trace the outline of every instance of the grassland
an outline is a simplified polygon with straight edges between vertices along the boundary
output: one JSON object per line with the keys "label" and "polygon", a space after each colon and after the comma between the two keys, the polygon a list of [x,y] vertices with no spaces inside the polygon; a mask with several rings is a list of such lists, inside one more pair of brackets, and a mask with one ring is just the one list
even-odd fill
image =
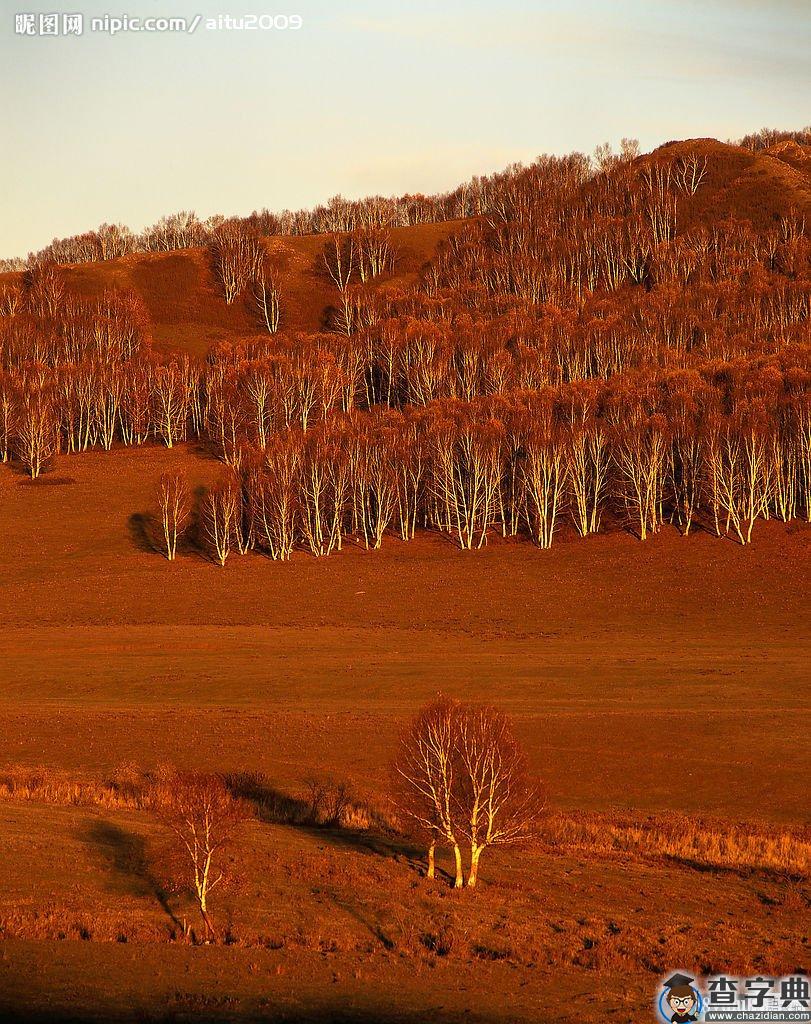
{"label": "grassland", "polygon": [[[699,533],[686,539],[667,529],[644,545],[617,532],[532,552],[495,540],[483,552],[463,553],[434,536],[406,546],[391,538],[377,554],[352,546],[324,561],[297,555],[288,565],[235,555],[223,570],[189,550],[172,566],[150,548],[144,524],[161,469],[181,461],[199,484],[216,472],[216,462],[187,447],[86,454],[62,460],[58,473],[32,485],[6,471],[1,485],[4,520],[16,524],[0,555],[5,624],[0,643],[0,727],[5,765],[39,766],[69,779],[103,780],[127,762],[263,772],[271,785],[295,796],[307,776],[329,774],[349,782],[360,799],[385,805],[387,761],[396,730],[421,701],[438,691],[490,700],[509,711],[547,785],[552,816],[546,840],[536,850],[484,860],[482,893],[461,899],[421,878],[420,852],[393,836],[254,821],[248,827],[244,888],[221,904],[235,944],[208,950],[187,946],[160,899],[148,865],[162,838],[153,819],[137,808],[69,804],[41,793],[2,800],[2,1013],[27,1019],[281,1020],[488,1020],[505,1019],[540,1020],[632,1020],[649,1000],[657,972],[675,964],[787,970],[804,963],[805,871],[768,859],[787,841],[806,842],[807,586],[809,528],[766,522],[751,549]],[[169,906],[173,915],[192,914],[182,899]]]}

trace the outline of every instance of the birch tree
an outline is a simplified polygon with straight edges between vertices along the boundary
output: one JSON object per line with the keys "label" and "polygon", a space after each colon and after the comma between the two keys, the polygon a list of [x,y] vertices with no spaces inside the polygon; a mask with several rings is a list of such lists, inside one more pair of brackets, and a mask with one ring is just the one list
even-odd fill
{"label": "birch tree", "polygon": [[188,526],[190,507],[190,497],[188,484],[185,474],[180,471],[171,471],[162,474],[158,482],[157,493],[162,541],[162,546],[168,561],[175,560],[178,542]]}
{"label": "birch tree", "polygon": [[160,779],[152,800],[155,814],[171,835],[179,867],[179,880],[192,890],[202,919],[206,942],[214,941],[217,935],[210,908],[210,895],[223,885],[228,877],[226,859],[227,850],[233,846],[246,815],[245,807],[232,797],[219,777],[205,774],[172,772]]}
{"label": "birch tree", "polygon": [[393,770],[397,802],[402,812],[427,840],[427,877],[435,878],[435,852],[438,843],[452,848],[455,864],[455,889],[464,885],[459,825],[456,815],[458,755],[457,745],[459,732],[459,703],[440,696],[421,710],[401,735]]}

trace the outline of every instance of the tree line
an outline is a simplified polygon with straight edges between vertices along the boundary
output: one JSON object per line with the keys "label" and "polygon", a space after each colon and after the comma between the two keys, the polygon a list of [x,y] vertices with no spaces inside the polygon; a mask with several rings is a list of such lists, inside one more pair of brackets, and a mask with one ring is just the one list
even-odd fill
{"label": "tree line", "polygon": [[587,382],[471,401],[439,400],[421,408],[332,414],[304,428],[299,424],[268,432],[265,444],[258,443],[259,419],[249,442],[239,433],[221,435],[217,447],[227,467],[194,509],[189,484],[181,472],[162,477],[156,504],[161,548],[173,559],[180,539],[194,522],[196,540],[223,566],[232,552],[260,551],[275,560],[287,560],[298,549],[320,557],[340,550],[346,540],[377,550],[388,534],[409,542],[421,529],[441,533],[465,550],[483,547],[491,536],[524,539],[547,549],[564,526],[583,537],[619,523],[643,540],[669,522],[686,535],[698,525],[712,533],[750,543],[757,520],[811,517],[811,407],[808,396],[808,371],[782,370],[777,362],[765,362],[756,369],[719,366],[709,373],[681,372],[662,377],[643,374],[617,383]]}
{"label": "tree line", "polygon": [[[0,259],[0,272],[29,269],[39,264],[53,262],[61,264],[104,261],[136,252],[160,252],[208,245],[219,230],[237,227],[257,235],[288,235],[350,232],[358,228],[406,227],[418,224],[491,215],[511,202],[510,191],[516,182],[527,181],[556,158],[543,155],[527,167],[519,163],[489,176],[477,176],[449,191],[432,195],[408,194],[398,197],[372,196],[353,201],[337,195],[311,209],[274,213],[265,208],[246,217],[225,217],[219,214],[202,219],[193,211],[185,210],[161,217],[156,223],[136,232],[121,223],[104,223],[94,230],[52,241],[48,246],[23,258]],[[571,154],[566,160],[576,169],[581,182],[631,160],[640,155],[637,140],[623,139],[618,154],[607,143],[597,147],[592,158],[580,153]],[[811,144],[810,127],[796,131],[783,131],[765,128],[733,143],[757,152],[788,140],[805,146]],[[695,182],[696,168],[687,168],[684,183]]]}

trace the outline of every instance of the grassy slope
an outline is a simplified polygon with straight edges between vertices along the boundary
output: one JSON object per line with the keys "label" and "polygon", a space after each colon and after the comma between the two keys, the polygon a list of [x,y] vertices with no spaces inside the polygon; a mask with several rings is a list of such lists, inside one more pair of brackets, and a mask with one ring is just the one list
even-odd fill
{"label": "grassy slope", "polygon": [[[66,271],[70,291],[85,297],[97,296],[106,288],[132,289],[141,295],[149,312],[155,346],[162,349],[179,349],[203,356],[213,344],[258,335],[261,331],[248,303],[241,298],[228,307],[219,292],[205,249],[190,249],[164,253],[148,254],[138,253],[102,263],[70,265]],[[323,262],[324,235],[266,238],[265,243],[278,272],[282,291],[282,327],[288,331],[317,332],[323,328],[325,309],[338,298]],[[413,281],[424,263],[428,261],[438,245],[460,222],[450,222],[393,229],[392,238],[397,257],[394,273],[378,280],[378,285],[404,286]]]}
{"label": "grassy slope", "polygon": [[[657,973],[684,962],[711,971],[717,964],[776,974],[792,969],[803,957],[803,902],[794,887],[768,875],[697,871],[664,858],[592,857],[556,853],[490,854],[483,860],[484,884],[478,893],[453,894],[444,879],[432,884],[423,879],[409,847],[369,842],[361,836],[251,822],[240,864],[242,892],[217,897],[220,924],[229,924],[240,941],[232,947],[195,949],[165,940],[181,918],[194,922],[192,906],[177,897],[163,908],[156,892],[156,877],[145,853],[161,841],[154,825],[140,813],[0,804],[2,888],[0,922],[12,934],[23,929],[39,941],[7,940],[0,966],[0,1015],[37,1012],[58,1023],[85,1006],[87,1020],[345,1020],[350,1021],[487,1020],[595,1022],[609,1016],[620,1021],[641,1019],[655,991]],[[30,876],[39,879],[36,900],[30,900]],[[431,949],[432,936],[442,940],[440,955]],[[63,865],[70,865],[70,885],[66,888]]]}
{"label": "grassy slope", "polygon": [[[700,532],[685,540],[668,528],[644,545],[624,533],[582,541],[564,532],[550,551],[495,540],[482,552],[463,553],[436,536],[407,545],[388,537],[381,552],[366,552],[354,545],[324,561],[298,553],[290,564],[272,563],[260,555],[232,556],[224,571],[191,552],[171,566],[147,547],[139,520],[151,507],[154,485],[163,468],[180,463],[202,484],[219,466],[186,449],[147,448],[63,458],[61,486],[48,477],[34,485],[5,472],[2,505],[16,528],[14,544],[0,548],[0,578],[8,606],[1,644],[0,717],[7,737],[7,759],[93,769],[133,758],[147,765],[166,758],[221,768],[257,767],[288,784],[317,769],[348,773],[363,786],[379,784],[390,742],[402,717],[437,690],[494,700],[513,711],[557,802],[567,805],[665,807],[793,820],[805,816],[802,730],[807,639],[804,622],[809,530],[801,525],[759,524],[751,550]],[[743,790],[751,794],[746,812],[738,804]]]}
{"label": "grassy slope", "polygon": [[777,155],[765,152],[754,153],[746,149],[719,143],[710,139],[697,139],[667,144],[654,152],[654,157],[665,156],[669,158],[695,153],[701,158],[708,157],[707,174],[699,190],[685,207],[687,215],[680,220],[679,231],[687,230],[697,222],[710,226],[729,216],[748,219],[758,230],[774,225],[776,216],[785,216],[794,211],[808,218],[811,214],[811,161],[798,167]]}

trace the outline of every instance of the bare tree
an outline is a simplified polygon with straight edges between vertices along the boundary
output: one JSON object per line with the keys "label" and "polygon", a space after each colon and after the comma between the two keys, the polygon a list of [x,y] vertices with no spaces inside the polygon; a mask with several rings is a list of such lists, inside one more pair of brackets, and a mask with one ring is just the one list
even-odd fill
{"label": "bare tree", "polygon": [[15,418],[17,410],[17,393],[15,383],[11,375],[0,371],[0,462],[7,463],[11,457],[15,434]]}
{"label": "bare tree", "polygon": [[45,262],[38,265],[27,275],[28,285],[28,303],[32,312],[39,316],[55,318],[65,298],[65,282],[63,272],[52,262]]}
{"label": "bare tree", "polygon": [[240,485],[234,472],[226,472],[221,478],[206,494],[203,500],[203,522],[206,539],[218,564],[224,566],[230,553],[233,544],[239,540],[237,533],[241,527],[242,502]]}
{"label": "bare tree", "polygon": [[180,363],[176,359],[165,364],[156,366],[151,376],[154,431],[164,442],[167,448],[171,448],[176,443],[186,439],[189,401],[188,381]]}
{"label": "bare tree", "polygon": [[520,463],[520,477],[522,485],[524,512],[533,540],[542,548],[551,547],[559,510],[564,501],[567,473],[567,464],[563,444],[555,428],[551,410],[539,403],[530,411],[525,429],[523,449],[524,456]]}
{"label": "bare tree", "polygon": [[12,317],[21,309],[23,296],[22,290],[18,284],[13,282],[9,282],[0,286],[0,316]]}
{"label": "bare tree", "polygon": [[190,510],[190,497],[188,483],[184,472],[175,470],[163,473],[158,482],[157,493],[162,535],[162,544],[169,562],[175,559],[178,542],[188,526]]}
{"label": "bare tree", "polygon": [[518,844],[534,838],[545,802],[541,786],[528,772],[525,757],[507,718],[493,708],[439,698],[423,708],[402,735],[393,768],[399,807],[428,841],[428,877],[434,877],[434,854],[437,843],[449,845],[454,851],[456,866],[455,888],[463,887],[461,844],[465,839],[470,848],[469,888],[476,885],[481,854],[489,846]]}
{"label": "bare tree", "polygon": [[529,775],[525,756],[505,715],[488,706],[475,706],[464,704],[457,718],[458,731],[457,744],[459,765],[456,804],[459,829],[470,844],[470,869],[467,883],[469,887],[476,886],[480,855],[489,846],[519,844],[532,839],[537,833],[540,816],[544,806],[544,797],[540,784]]}
{"label": "bare tree", "polygon": [[208,902],[211,893],[227,880],[226,851],[233,845],[238,831],[247,815],[243,804],[233,798],[220,777],[208,774],[171,772],[160,778],[153,796],[153,806],[156,816],[170,832],[177,857],[179,879],[193,890],[203,923],[206,940],[211,941],[217,938]]}
{"label": "bare tree", "polygon": [[279,329],[281,318],[281,291],[275,275],[269,268],[263,267],[256,275],[252,283],[252,290],[253,296],[260,321],[270,334],[275,334]]}
{"label": "bare tree", "polygon": [[456,814],[458,754],[457,750],[459,706],[457,702],[441,697],[423,708],[401,735],[393,772],[397,802],[401,810],[420,834],[426,838],[428,847],[428,878],[435,877],[435,850],[438,843],[451,846],[455,859],[455,888],[462,888],[463,880],[459,827]]}
{"label": "bare tree", "polygon": [[702,183],[707,173],[708,159],[706,155],[702,158],[696,152],[678,158],[674,168],[674,174],[677,186],[686,195],[691,196],[695,195]]}
{"label": "bare tree", "polygon": [[656,532],[661,524],[662,487],[666,456],[668,449],[663,418],[659,416],[645,416],[643,412],[631,409],[627,414],[626,421],[615,433],[613,457],[619,471],[617,482],[621,499],[624,503],[630,523],[638,525],[640,539],[644,541],[649,532]]}
{"label": "bare tree", "polygon": [[264,252],[261,241],[237,222],[229,221],[224,224],[216,231],[210,244],[210,250],[215,272],[221,284],[226,303],[231,304],[260,274],[264,258]]}
{"label": "bare tree", "polygon": [[58,424],[54,411],[52,394],[46,386],[29,386],[23,393],[16,418],[16,449],[19,457],[33,479],[37,478],[58,450]]}
{"label": "bare tree", "polygon": [[350,283],[357,266],[356,240],[351,234],[347,236],[334,232],[324,247],[323,258],[327,272],[340,293],[340,305],[335,319],[337,331],[350,335],[354,324],[353,305],[353,291],[350,287]]}
{"label": "bare tree", "polygon": [[258,546],[267,551],[272,559],[286,560],[290,558],[296,541],[299,491],[298,482],[301,454],[300,444],[289,437],[275,437],[272,443],[264,450],[264,465],[258,470],[249,475],[248,482],[252,526]]}

